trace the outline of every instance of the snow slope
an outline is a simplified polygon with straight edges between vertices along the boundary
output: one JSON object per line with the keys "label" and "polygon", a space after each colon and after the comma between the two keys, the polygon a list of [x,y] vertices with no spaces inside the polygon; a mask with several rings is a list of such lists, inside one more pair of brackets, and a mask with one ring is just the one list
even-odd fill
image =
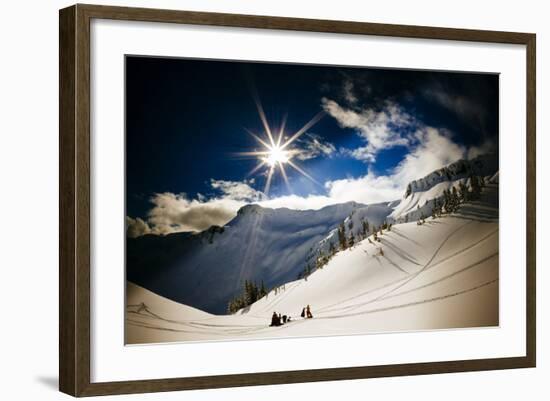
{"label": "snow slope", "polygon": [[403,198],[388,217],[389,222],[394,222],[415,221],[419,219],[421,215],[430,216],[431,214],[434,199],[442,199],[444,191],[452,189],[454,187],[458,187],[459,183],[462,182],[469,186],[469,180],[464,178],[451,181],[442,181],[423,191],[417,191],[412,193],[407,197]]}
{"label": "snow slope", "polygon": [[469,178],[472,174],[481,177],[489,181],[498,183],[498,156],[492,153],[479,156],[471,160],[459,160],[433,172],[420,179],[412,181],[408,184],[407,189],[401,201],[396,204],[394,210],[388,215],[388,222],[399,222],[414,221],[419,219],[423,216],[431,216],[433,204],[434,199],[442,200],[444,190],[450,190],[455,186],[458,190],[459,183],[463,183],[467,186],[471,185]]}
{"label": "snow slope", "polygon": [[[247,308],[232,315],[195,318],[185,305],[175,305],[180,311],[177,319],[166,320],[162,305],[133,313],[132,318],[152,311],[158,318],[143,317],[154,327],[144,328],[127,319],[127,333],[138,331],[139,335],[128,337],[138,343],[172,341],[223,340],[241,338],[262,338],[347,334],[383,331],[418,330],[494,326],[499,325],[498,304],[498,185],[492,182],[484,189],[480,200],[466,204],[455,214],[435,219],[427,219],[424,225],[413,223],[396,224],[381,236],[381,242],[362,241],[352,248],[336,254],[324,268],[317,270],[306,279],[290,281]],[[280,327],[268,327],[271,315],[274,311],[292,316],[292,321]],[[314,319],[299,318],[300,311],[307,304],[311,305]]]}
{"label": "snow slope", "polygon": [[259,286],[262,281],[267,288],[272,288],[301,277],[306,269],[314,269],[319,258],[330,253],[330,249],[338,246],[338,228],[343,222],[348,239],[352,233],[357,241],[364,221],[368,221],[371,234],[374,226],[378,227],[385,221],[392,223],[412,222],[431,215],[434,199],[441,199],[445,190],[458,186],[460,182],[469,183],[469,176],[474,175],[485,177],[487,182],[498,184],[498,159],[496,155],[488,154],[469,160],[460,160],[410,183],[405,194],[401,200],[370,205],[364,205],[352,202],[329,206],[319,210],[309,210],[271,209],[252,204],[242,207],[235,218],[224,227],[212,227],[198,234],[180,233],[163,236],[149,235],[127,239],[127,276],[129,280],[169,299],[216,314],[226,314],[228,302],[241,293],[244,280],[255,281]]}
{"label": "snow slope", "polygon": [[[182,317],[190,321],[195,322],[214,317],[212,315],[197,309],[171,301],[130,282],[128,282],[126,288],[127,298],[125,324],[126,324],[125,335],[125,343],[158,342],[154,337],[154,333],[162,331],[165,326],[175,322],[179,322]],[[162,311],[162,316],[156,314],[154,311]]]}
{"label": "snow slope", "polygon": [[362,215],[380,223],[393,210],[387,205],[364,206],[353,201],[316,210],[269,209],[254,205],[247,205],[240,209],[237,216],[225,227],[213,227],[199,234],[180,233],[164,236],[149,235],[127,240],[127,276],[129,280],[169,299],[213,313],[220,314],[226,313],[228,301],[241,291],[243,280],[263,281],[268,289],[295,279],[303,272],[308,256],[314,254],[319,244],[327,235],[356,210]]}
{"label": "snow slope", "polygon": [[[387,220],[393,211],[397,204],[401,204],[397,201],[369,205],[358,208],[354,210],[343,221],[347,238],[352,234],[356,238],[358,238],[362,229],[362,222],[365,221],[369,223],[369,230],[368,232],[372,234],[374,227],[378,227]],[[338,228],[334,228],[326,237],[313,247],[311,251],[308,255],[307,261],[313,265],[313,261],[320,251],[325,254],[329,253],[331,245],[337,247],[339,242],[338,237]]]}

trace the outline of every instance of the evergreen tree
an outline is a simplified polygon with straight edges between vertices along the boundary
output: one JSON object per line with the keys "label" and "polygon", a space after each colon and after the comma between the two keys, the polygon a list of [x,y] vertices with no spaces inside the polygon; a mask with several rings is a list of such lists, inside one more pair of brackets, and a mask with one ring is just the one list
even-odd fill
{"label": "evergreen tree", "polygon": [[[249,305],[257,301],[260,297],[260,291],[256,283],[248,280],[245,280],[243,287],[243,293],[237,297],[233,300],[233,306],[237,308],[236,310]],[[265,293],[265,286],[264,291]]]}
{"label": "evergreen tree", "polygon": [[250,304],[254,303],[258,298],[258,289],[255,283],[254,282],[250,282]]}
{"label": "evergreen tree", "polygon": [[417,221],[417,225],[421,225],[424,224],[425,220],[425,217],[423,212],[421,211],[420,206],[421,205],[417,205],[417,213],[419,213],[419,216]]}
{"label": "evergreen tree", "polygon": [[405,198],[409,198],[408,197],[411,193],[412,191],[411,186],[409,183],[406,190]]}
{"label": "evergreen tree", "polygon": [[309,263],[307,263],[304,269],[303,275],[302,275],[305,281],[306,279],[306,282],[308,277],[311,273],[311,268]]}
{"label": "evergreen tree", "polygon": [[470,177],[471,195],[472,199],[477,199],[480,197],[481,191],[481,187],[479,177],[474,175]]}
{"label": "evergreen tree", "polygon": [[231,314],[234,313],[234,301],[232,300],[228,302],[227,312]]}
{"label": "evergreen tree", "polygon": [[250,299],[250,293],[251,293],[250,289],[250,285],[248,281],[248,280],[245,279],[244,284],[244,298],[246,303],[249,303]]}
{"label": "evergreen tree", "polygon": [[340,250],[343,250],[347,249],[348,245],[347,243],[345,226],[342,222],[338,230],[338,236],[340,248]]}
{"label": "evergreen tree", "polygon": [[465,202],[469,200],[469,194],[467,186],[462,182],[460,182],[459,185],[458,194],[459,192],[459,202],[461,203]]}
{"label": "evergreen tree", "polygon": [[351,233],[349,238],[348,243],[349,247],[353,247],[355,243],[355,238],[353,234],[354,233]]}
{"label": "evergreen tree", "polygon": [[316,266],[317,269],[321,269],[327,263],[328,263],[329,258],[321,251],[319,251],[319,255],[317,259]]}
{"label": "evergreen tree", "polygon": [[227,309],[229,313],[234,313],[243,308],[255,302],[263,296],[268,294],[262,281],[262,286],[263,290],[258,289],[257,284],[249,280],[245,280],[243,284],[243,289],[241,294],[239,294],[234,298],[228,302],[228,307]]}
{"label": "evergreen tree", "polygon": [[262,279],[260,289],[259,298],[261,298],[267,295],[267,291],[265,285],[264,286],[264,282]]}
{"label": "evergreen tree", "polygon": [[249,305],[255,302],[258,298],[258,291],[257,287],[255,283],[249,280],[248,285],[247,304]]}
{"label": "evergreen tree", "polygon": [[444,200],[443,201],[443,206],[445,213],[449,213],[449,209],[451,208],[450,202],[451,204],[450,197],[450,191],[447,189],[445,189],[443,193]]}
{"label": "evergreen tree", "polygon": [[329,255],[332,256],[336,253],[336,249],[333,243],[331,242],[329,246]]}
{"label": "evergreen tree", "polygon": [[451,193],[452,204],[452,208],[453,212],[457,211],[459,207],[459,197],[457,189],[453,185]]}
{"label": "evergreen tree", "polygon": [[363,237],[366,237],[369,231],[369,224],[367,220],[363,220],[362,225],[362,231]]}
{"label": "evergreen tree", "polygon": [[[453,213],[456,209],[456,198],[451,188],[449,191],[449,213]],[[454,190],[454,187],[453,188]]]}

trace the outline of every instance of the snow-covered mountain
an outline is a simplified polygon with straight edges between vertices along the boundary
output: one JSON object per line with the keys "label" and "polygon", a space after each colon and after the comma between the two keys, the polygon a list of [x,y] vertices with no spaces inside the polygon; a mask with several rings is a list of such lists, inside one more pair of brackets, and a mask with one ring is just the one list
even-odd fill
{"label": "snow-covered mountain", "polygon": [[459,184],[462,183],[469,187],[470,183],[469,177],[473,176],[482,177],[486,180],[490,180],[496,173],[498,183],[498,155],[493,153],[481,155],[471,160],[459,160],[429,174],[422,178],[413,181],[409,183],[402,199],[396,204],[394,209],[388,217],[388,222],[394,223],[397,222],[416,221],[422,216],[431,216],[433,205],[435,199],[441,200],[445,190],[450,190],[454,187],[458,188]]}
{"label": "snow-covered mountain", "polygon": [[411,222],[431,214],[434,199],[441,199],[444,191],[462,182],[468,184],[469,177],[475,175],[498,181],[498,157],[494,155],[484,155],[471,160],[460,160],[410,183],[402,199],[368,206],[353,202],[329,206],[319,210],[270,209],[255,205],[247,205],[239,210],[237,216],[224,227],[214,226],[198,234],[180,233],[163,236],[149,235],[127,239],[127,279],[132,282],[168,299],[214,314],[226,314],[228,302],[241,292],[244,280],[252,281],[260,285],[262,281],[267,289],[295,280],[303,275],[306,270],[310,273],[315,270],[316,262],[320,256],[333,254],[339,243],[339,229],[344,229],[346,237],[358,242],[384,222],[395,223]]}
{"label": "snow-covered mountain", "polygon": [[[334,255],[328,263],[305,278],[290,281],[235,314],[222,316],[209,315],[183,305],[171,302],[136,286],[129,285],[130,303],[126,312],[127,342],[132,343],[242,339],[334,335],[387,331],[431,330],[456,328],[497,326],[499,322],[499,260],[498,175],[493,175],[492,179],[483,190],[479,199],[462,204],[458,212],[427,220],[421,226],[413,222],[396,224],[376,241],[372,236]],[[279,327],[269,327],[273,311],[293,317],[291,322]],[[314,319],[300,318],[301,309],[310,304]]]}
{"label": "snow-covered mountain", "polygon": [[338,230],[343,228],[345,235],[348,241],[353,237],[356,242],[362,239],[368,234],[372,234],[374,230],[382,225],[388,218],[400,201],[393,201],[363,206],[354,210],[343,220],[339,226],[330,231],[326,237],[318,243],[313,246],[306,260],[313,268],[315,259],[320,255],[325,255],[331,253],[331,249],[339,248],[339,237]]}
{"label": "snow-covered mountain", "polygon": [[429,174],[422,178],[410,182],[408,186],[407,192],[413,193],[426,191],[438,184],[447,181],[455,181],[459,179],[467,178],[472,175],[483,176],[493,175],[498,169],[498,156],[494,153],[488,153],[469,160],[462,159],[448,165]]}
{"label": "snow-covered mountain", "polygon": [[340,224],[350,216],[361,216],[369,218],[376,224],[380,224],[392,210],[390,205],[377,205],[367,206],[353,202],[349,202],[314,210],[269,209],[256,205],[247,205],[239,210],[237,216],[224,227],[212,227],[199,234],[180,233],[163,236],[149,235],[127,239],[127,276],[128,280],[169,299],[212,313],[221,314],[226,313],[229,300],[241,291],[244,280],[255,281],[259,286],[262,281],[268,289],[295,279],[303,272],[309,256],[315,253],[321,242]]}

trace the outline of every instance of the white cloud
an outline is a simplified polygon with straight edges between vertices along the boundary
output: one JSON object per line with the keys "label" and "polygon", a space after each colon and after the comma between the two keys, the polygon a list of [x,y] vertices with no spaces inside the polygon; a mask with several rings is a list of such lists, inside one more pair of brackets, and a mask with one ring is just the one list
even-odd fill
{"label": "white cloud", "polygon": [[225,198],[229,198],[237,201],[254,202],[261,200],[263,196],[263,193],[252,188],[250,185],[255,183],[255,179],[245,180],[240,182],[220,180],[216,180],[212,179],[211,184],[212,188],[221,191]]}
{"label": "white cloud", "polygon": [[326,194],[304,196],[290,195],[266,199],[263,193],[253,188],[254,180],[239,181],[211,180],[211,187],[221,193],[217,196],[207,199],[203,194],[192,200],[184,194],[163,193],[154,195],[151,200],[154,206],[149,212],[146,220],[127,218],[128,236],[137,236],[149,233],[162,234],[184,231],[202,231],[213,225],[223,226],[236,216],[238,210],[246,204],[255,203],[268,208],[287,208],[299,210],[319,209],[329,205],[351,201],[368,204],[401,199],[409,182],[422,177],[443,166],[465,157],[467,149],[454,143],[447,132],[428,127],[415,131],[414,135],[417,145],[388,175],[377,175],[371,171],[359,178],[348,178],[325,182]]}
{"label": "white cloud", "polygon": [[300,146],[295,158],[302,161],[311,159],[316,158],[320,156],[325,156],[330,157],[336,150],[335,146],[331,143],[323,140],[320,136],[312,133],[306,133],[303,137],[297,140]]}
{"label": "white cloud", "polygon": [[196,199],[188,199],[185,194],[161,193],[155,195],[150,199],[154,206],[147,214],[147,223],[151,228],[151,232],[157,234],[165,234],[174,232],[191,231],[202,231],[213,225],[223,225],[233,217],[238,209],[248,202],[240,200],[235,200],[228,197],[214,198],[207,201],[200,201]]}
{"label": "white cloud", "polygon": [[338,203],[328,196],[322,195],[317,195],[301,196],[292,194],[278,197],[258,202],[260,206],[268,208],[285,208],[297,210],[317,210],[329,205]]}
{"label": "white cloud", "polygon": [[415,134],[418,144],[396,167],[392,175],[392,179],[396,181],[403,189],[411,181],[422,177],[442,167],[465,157],[466,151],[464,147],[453,142],[448,132],[430,127],[425,127],[416,131]]}
{"label": "white cloud", "polygon": [[388,175],[377,175],[371,172],[362,177],[337,180],[326,183],[330,198],[339,202],[354,200],[361,203],[371,203],[395,200],[401,198],[408,183],[413,180],[420,178],[443,166],[465,157],[465,148],[454,143],[446,132],[429,127],[425,127],[416,131],[414,135],[418,144]]}
{"label": "white cloud", "polygon": [[147,234],[151,233],[151,229],[148,224],[148,223],[143,220],[139,217],[134,219],[130,217],[126,217],[126,222],[127,236],[133,238]]}
{"label": "white cloud", "polygon": [[391,176],[378,176],[373,173],[369,172],[366,175],[358,178],[349,178],[332,181],[326,183],[330,198],[336,203],[351,201],[368,204],[395,200],[400,198],[402,194],[402,190],[398,184],[392,180]]}
{"label": "white cloud", "polygon": [[398,146],[407,146],[411,145],[411,138],[408,133],[417,125],[416,119],[403,110],[400,106],[393,102],[387,101],[382,109],[378,110],[368,108],[361,110],[357,110],[343,107],[336,102],[326,98],[322,98],[322,108],[337,121],[341,127],[355,129],[360,136],[366,141],[366,145],[352,150],[345,150],[345,152],[354,158],[368,162],[375,162],[378,151]]}
{"label": "white cloud", "polygon": [[354,92],[354,85],[352,81],[348,79],[344,83],[342,89],[343,95],[346,101],[351,104],[355,104],[358,100]]}
{"label": "white cloud", "polygon": [[150,233],[157,234],[166,234],[174,232],[190,231],[197,232],[202,231],[213,225],[223,226],[236,215],[238,209],[248,203],[258,202],[264,197],[263,193],[251,187],[255,180],[251,179],[239,182],[220,180],[211,180],[210,184],[213,189],[219,191],[220,195],[210,198],[198,193],[196,199],[191,199],[185,194],[176,194],[167,192],[154,194],[150,200],[153,206],[147,215],[146,221],[136,218],[127,217],[127,236],[134,237]]}

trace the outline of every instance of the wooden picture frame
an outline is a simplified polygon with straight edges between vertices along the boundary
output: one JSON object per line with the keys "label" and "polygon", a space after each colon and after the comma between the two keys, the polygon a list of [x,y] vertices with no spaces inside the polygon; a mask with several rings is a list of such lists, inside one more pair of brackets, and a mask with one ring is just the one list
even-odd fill
{"label": "wooden picture frame", "polygon": [[[536,272],[535,261],[536,239],[536,155],[535,144],[536,99],[535,88],[536,61],[535,56],[536,34],[352,22],[148,9],[87,5],[80,4],[60,10],[59,18],[60,40],[60,98],[59,111],[60,133],[60,195],[59,210],[60,216],[59,359],[59,391],[75,396],[87,396],[243,386],[353,379],[470,371],[534,367],[536,362]],[[268,29],[447,40],[526,45],[527,105],[526,127],[527,137],[527,158],[526,295],[526,356],[516,357],[373,366],[192,377],[92,383],[90,379],[91,346],[90,323],[90,173],[90,20],[101,19]]]}

